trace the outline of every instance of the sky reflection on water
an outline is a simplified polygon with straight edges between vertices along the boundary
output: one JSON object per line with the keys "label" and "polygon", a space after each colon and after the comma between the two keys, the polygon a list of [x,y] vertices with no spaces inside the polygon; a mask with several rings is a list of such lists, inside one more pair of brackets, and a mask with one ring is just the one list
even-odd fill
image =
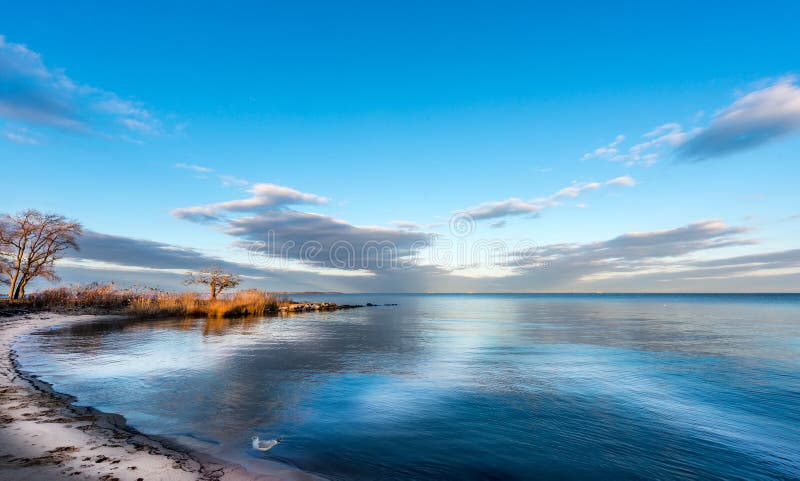
{"label": "sky reflection on water", "polygon": [[264,455],[247,449],[252,432],[286,439],[267,456],[339,480],[390,479],[639,479],[696,477],[706,479],[799,479],[800,467],[800,299],[796,296],[675,296],[363,295],[325,297],[340,302],[398,302],[398,306],[247,320],[169,320],[117,323],[99,322],[28,336],[17,343],[23,366],[88,405],[125,415],[132,425],[145,432],[175,437],[216,455],[256,467]]}

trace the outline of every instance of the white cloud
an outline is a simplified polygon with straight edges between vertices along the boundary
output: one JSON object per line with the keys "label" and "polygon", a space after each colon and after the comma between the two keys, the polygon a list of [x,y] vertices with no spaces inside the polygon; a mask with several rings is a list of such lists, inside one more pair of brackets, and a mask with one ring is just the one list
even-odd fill
{"label": "white cloud", "polygon": [[[623,163],[627,166],[651,166],[662,157],[670,155],[682,160],[699,161],[732,154],[757,147],[791,135],[800,134],[800,89],[794,76],[781,79],[769,86],[749,92],[715,114],[707,127],[684,128],[681,124],[673,122],[664,124],[642,135],[643,141],[625,149],[620,145],[624,138],[621,134],[611,143],[584,154],[583,159],[599,158]],[[703,115],[696,115],[694,121],[700,121]]]}
{"label": "white cloud", "polygon": [[228,175],[220,175],[219,178],[223,185],[227,187],[233,186],[238,187],[243,187],[249,185],[249,181],[242,179],[236,177]]}
{"label": "white cloud", "polygon": [[795,77],[785,77],[768,87],[748,93],[716,114],[707,128],[700,130],[680,145],[677,152],[679,157],[686,160],[698,161],[731,154],[756,147],[787,136],[800,133],[800,88]]}
{"label": "white cloud", "polygon": [[197,270],[206,266],[218,265],[224,268],[252,274],[258,273],[253,267],[231,262],[204,254],[196,249],[153,241],[98,233],[91,231],[86,231],[79,240],[80,251],[69,251],[68,257],[74,259],[80,259],[97,263],[105,263],[117,266],[133,266],[138,268],[157,269],[167,269],[184,273],[189,270]]}
{"label": "white cloud", "polygon": [[547,200],[552,202],[562,198],[576,198],[581,195],[584,191],[597,189],[602,185],[598,182],[589,182],[591,183],[576,184],[562,189],[557,192]]}
{"label": "white cloud", "polygon": [[681,125],[674,123],[669,123],[658,127],[652,131],[644,134],[643,137],[651,139],[647,141],[639,143],[630,147],[626,153],[616,157],[611,160],[624,161],[627,166],[638,165],[647,167],[652,165],[662,156],[684,142],[688,134],[683,131]]}
{"label": "white cloud", "polygon": [[123,133],[154,134],[160,132],[160,122],[140,102],[121,98],[117,94],[73,81],[60,69],[54,69],[46,67],[40,54],[23,45],[6,41],[5,37],[0,34],[0,116],[11,121],[50,127],[73,132],[91,133],[121,137]]}
{"label": "white cloud", "polygon": [[[262,265],[247,257],[236,262],[207,255],[191,248],[89,232],[81,238],[81,251],[70,251],[69,257],[58,263],[59,273],[68,281],[89,281],[109,278],[125,282],[143,282],[180,289],[184,272],[215,265],[240,273],[250,279],[268,279],[262,283],[248,282],[247,288],[257,284],[267,289],[371,291],[488,291],[501,292],[524,291],[560,292],[571,291],[597,291],[652,292],[672,289],[685,292],[730,291],[786,291],[800,282],[800,249],[742,254],[741,250],[753,247],[756,241],[747,237],[751,229],[727,224],[719,220],[705,220],[673,228],[629,233],[593,242],[540,245],[523,251],[502,251],[496,262],[485,263],[482,256],[467,256],[463,264],[416,264],[410,269],[343,269],[324,263],[306,263],[293,258],[283,265]],[[275,223],[266,218],[247,220],[245,235],[256,234],[267,224],[286,234],[279,239],[302,239],[320,232],[323,246],[336,239],[348,239],[348,230],[355,229],[355,239],[390,239],[399,231],[379,228],[360,228],[325,216],[309,221],[306,214],[292,211],[274,211]],[[736,248],[737,256],[720,255],[727,248]],[[262,226],[253,231],[251,222],[263,222]],[[405,238],[406,243],[414,234],[401,232]]]}
{"label": "white cloud", "polygon": [[250,198],[235,200],[217,203],[212,205],[213,209],[235,212],[244,212],[256,210],[263,208],[274,208],[291,205],[326,204],[329,200],[328,198],[309,193],[304,193],[288,187],[267,183],[256,183],[247,191],[254,195]]}
{"label": "white cloud", "polygon": [[508,216],[526,214],[534,214],[546,208],[546,205],[540,204],[535,201],[528,201],[518,198],[505,199],[507,200],[487,202],[467,209],[463,212],[477,220],[486,219],[490,219]]}
{"label": "white cloud", "polygon": [[391,222],[391,224],[398,228],[403,229],[419,230],[424,228],[423,226],[417,223],[409,221],[400,220],[396,220]]}
{"label": "white cloud", "polygon": [[[250,183],[246,180],[230,175],[220,174],[216,176],[224,187],[247,187]],[[194,164],[190,164],[181,162],[174,165],[177,168],[189,170],[202,174],[207,174],[215,171],[214,169],[200,165]],[[207,176],[197,176],[206,180]]]}
{"label": "white cloud", "polygon": [[623,163],[627,166],[639,165],[647,167],[653,165],[664,153],[677,146],[684,141],[687,135],[678,123],[668,123],[642,135],[649,140],[638,143],[626,149],[622,149],[618,146],[622,140],[622,136],[618,136],[612,148],[602,147],[584,155],[583,159],[596,158],[604,159]]}
{"label": "white cloud", "polygon": [[191,170],[200,173],[205,173],[212,172],[213,169],[195,164],[177,163],[175,165],[176,168]]}
{"label": "white cloud", "polygon": [[150,123],[140,120],[132,118],[124,118],[119,121],[124,125],[130,130],[136,132],[150,134],[155,133],[156,129],[155,126]]}
{"label": "white cloud", "polygon": [[610,180],[604,183],[594,182],[575,183],[558,191],[550,196],[526,200],[516,197],[498,201],[486,202],[459,212],[468,215],[477,220],[503,218],[503,217],[528,214],[536,215],[542,210],[559,205],[559,201],[563,199],[573,199],[577,198],[587,191],[599,189],[604,185],[609,186],[619,186],[630,187],[635,185],[634,179],[628,176],[622,176]]}
{"label": "white cloud", "polygon": [[619,151],[617,147],[624,139],[625,137],[620,134],[610,143],[585,154],[582,158],[582,160],[588,160],[594,158],[608,158],[617,155]]}
{"label": "white cloud", "polygon": [[751,230],[747,227],[731,226],[719,220],[705,220],[674,228],[652,231],[625,233],[609,240],[586,243],[571,243],[540,246],[531,256],[529,252],[521,252],[508,263],[526,271],[526,263],[536,268],[546,263],[559,281],[568,284],[630,278],[652,275],[668,276],[681,275],[702,269],[707,270],[716,266],[734,266],[741,261],[722,258],[714,261],[700,261],[692,258],[694,254],[730,247],[750,246],[756,244],[754,240],[741,236]]}
{"label": "white cloud", "polygon": [[175,209],[171,212],[176,217],[197,222],[211,222],[222,219],[226,213],[237,213],[257,212],[281,208],[292,205],[301,205],[324,204],[328,202],[328,198],[308,193],[304,193],[288,187],[266,183],[256,183],[247,191],[253,195],[249,198]]}
{"label": "white cloud", "polygon": [[302,212],[288,207],[300,205],[317,205],[329,202],[328,198],[273,184],[259,183],[253,185],[248,191],[253,195],[248,198],[182,208],[172,210],[174,216],[192,222],[214,224],[224,232],[236,238],[240,244],[249,248],[256,246],[257,257],[270,260],[299,260],[317,268],[324,267],[349,271],[358,270],[378,270],[389,267],[428,244],[429,234],[411,229],[417,224],[409,223],[401,230],[375,226],[357,226],[340,219],[317,213]]}
{"label": "white cloud", "polygon": [[621,176],[610,180],[606,182],[606,185],[615,185],[626,186],[631,187],[636,185],[636,181],[632,177],[628,176]]}
{"label": "white cloud", "polygon": [[15,143],[24,144],[35,145],[39,143],[37,139],[18,133],[11,132],[7,132],[4,136],[10,141]]}

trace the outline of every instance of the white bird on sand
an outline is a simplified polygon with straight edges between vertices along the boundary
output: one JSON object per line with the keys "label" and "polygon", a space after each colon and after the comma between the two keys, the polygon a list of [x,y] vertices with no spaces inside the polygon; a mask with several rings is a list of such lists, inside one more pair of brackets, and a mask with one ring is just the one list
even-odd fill
{"label": "white bird on sand", "polygon": [[267,451],[271,449],[280,442],[278,439],[274,439],[262,441],[259,438],[259,436],[252,436],[252,448],[263,452]]}

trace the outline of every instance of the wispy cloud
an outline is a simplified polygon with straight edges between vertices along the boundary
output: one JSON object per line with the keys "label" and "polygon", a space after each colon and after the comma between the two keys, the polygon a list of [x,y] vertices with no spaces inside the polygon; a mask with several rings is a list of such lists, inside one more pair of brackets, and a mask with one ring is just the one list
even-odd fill
{"label": "wispy cloud", "polygon": [[625,138],[620,134],[611,145],[614,147],[604,146],[582,156],[584,160],[595,158],[604,159],[623,163],[627,166],[639,165],[647,167],[653,165],[665,152],[669,152],[683,142],[687,135],[679,124],[673,123],[668,123],[642,135],[644,140],[628,148],[622,148],[619,144]]}
{"label": "wispy cloud", "polygon": [[[282,289],[311,290],[327,290],[342,289],[348,279],[368,278],[374,275],[371,271],[335,269],[297,264],[272,267],[253,263],[252,259],[237,261],[210,255],[193,248],[154,241],[88,231],[80,238],[80,251],[70,251],[66,257],[58,261],[56,266],[60,275],[68,282],[90,282],[105,279],[172,289],[183,289],[183,281],[186,272],[198,270],[205,267],[216,266],[242,275],[248,287],[259,286],[274,289],[278,286]],[[242,251],[232,257],[242,258]],[[230,252],[239,250],[234,247]]]}
{"label": "wispy cloud", "polygon": [[[275,268],[244,262],[235,262],[208,255],[194,249],[160,242],[87,232],[81,240],[81,251],[71,251],[70,257],[59,263],[59,271],[65,279],[88,281],[101,279],[103,275],[122,281],[151,283],[179,288],[184,272],[215,264],[253,279],[247,286],[258,285],[305,290],[399,291],[410,290],[456,291],[483,290],[502,292],[517,291],[593,291],[599,289],[613,291],[657,291],[669,286],[682,291],[735,290],[785,290],[800,280],[800,249],[717,256],[727,248],[745,249],[756,244],[748,227],[729,225],[719,220],[705,220],[673,228],[629,233],[593,242],[540,245],[524,252],[512,252],[505,266],[486,267],[479,263],[461,268],[432,265],[417,265],[409,269],[350,270],[320,266],[295,266]],[[264,224],[280,230],[281,221],[292,225],[291,217],[298,214],[301,225],[307,223],[304,213],[290,213],[276,224],[263,219]],[[303,233],[311,238],[313,231],[324,227],[330,220],[320,216],[323,220]],[[341,238],[342,234],[323,229],[323,245],[329,242],[326,236]],[[295,230],[280,239],[301,239],[297,226],[291,226]],[[358,231],[371,237],[384,235],[383,231],[371,231]],[[353,227],[345,223],[337,227],[346,231]],[[266,285],[257,280],[266,278]]]}
{"label": "wispy cloud", "polygon": [[719,220],[706,220],[692,223],[682,227],[652,231],[626,233],[608,241],[599,247],[601,251],[613,251],[612,257],[636,258],[641,259],[656,257],[666,257],[683,255],[694,251],[719,248],[735,245],[744,245],[753,244],[752,240],[742,240],[736,236],[749,232],[751,228],[742,226],[731,226]]}
{"label": "wispy cloud", "polygon": [[[88,231],[80,238],[80,251],[70,251],[69,258],[100,262],[117,265],[143,268],[181,270],[195,270],[212,265],[218,265],[222,267],[241,271],[245,266],[203,254],[195,249],[155,241],[104,234],[92,231]],[[253,273],[255,269],[249,268],[247,273]]]}
{"label": "wispy cloud", "polygon": [[791,135],[800,134],[800,88],[795,77],[789,76],[781,79],[767,87],[749,92],[715,114],[707,126],[688,129],[677,123],[668,123],[642,135],[642,141],[627,148],[621,147],[625,136],[619,135],[610,143],[585,154],[582,159],[586,160],[595,158],[621,162],[628,166],[650,166],[666,155],[679,160],[696,162],[729,155],[748,150]]}
{"label": "wispy cloud", "polygon": [[595,265],[604,269],[616,262],[627,264],[657,258],[676,257],[703,250],[740,245],[750,245],[754,241],[747,239],[741,239],[739,235],[749,232],[750,228],[739,226],[730,226],[719,220],[705,220],[675,228],[652,231],[630,232],[605,241],[586,243],[571,243],[546,245],[537,248],[537,264],[545,260],[552,262],[559,260],[568,259],[583,265]]}
{"label": "wispy cloud", "polygon": [[228,213],[255,213],[297,205],[324,204],[330,199],[313,194],[305,193],[286,187],[274,184],[264,183],[259,183],[254,185],[247,191],[253,195],[248,198],[203,205],[175,209],[171,212],[175,217],[196,222],[213,222],[223,220]]}
{"label": "wispy cloud", "polygon": [[675,228],[652,231],[626,233],[608,240],[586,243],[552,244],[538,247],[533,256],[528,252],[518,252],[508,263],[526,272],[528,266],[535,269],[544,264],[549,265],[553,278],[557,278],[557,282],[568,285],[614,278],[628,278],[659,273],[665,277],[685,275],[694,270],[714,266],[730,266],[741,264],[739,260],[721,259],[706,261],[692,259],[693,254],[730,247],[742,247],[756,244],[755,240],[742,236],[752,230],[748,227],[728,225],[719,220],[705,220]]}
{"label": "wispy cloud", "polygon": [[14,143],[23,144],[35,145],[39,143],[37,139],[20,133],[10,132],[6,132],[4,135],[7,140]]}
{"label": "wispy cloud", "polygon": [[[627,233],[609,239],[592,242],[540,245],[528,250],[506,253],[507,264],[488,266],[479,263],[462,266],[416,265],[409,269],[377,269],[375,258],[358,260],[370,264],[371,269],[349,269],[321,261],[318,266],[299,263],[288,266],[273,266],[233,261],[205,254],[195,249],[154,241],[88,232],[81,238],[81,251],[71,251],[69,257],[58,263],[60,271],[69,280],[96,280],[105,273],[117,281],[167,283],[177,288],[185,272],[215,265],[240,273],[255,283],[268,278],[268,285],[304,289],[334,289],[399,291],[405,289],[451,291],[457,290],[542,291],[587,290],[657,291],[662,289],[666,282],[681,289],[706,291],[714,285],[716,289],[753,290],[752,278],[758,278],[761,289],[781,290],[800,279],[800,249],[714,257],[714,253],[730,248],[743,249],[756,244],[749,227],[729,225],[719,220],[706,220],[668,229]],[[343,239],[362,245],[380,238],[406,245],[416,235],[408,231],[354,226],[326,216],[290,211],[274,211],[265,215],[245,216],[242,222],[228,227],[242,229],[232,233],[246,246],[266,228],[280,232],[276,242],[311,240],[322,255],[329,255]],[[284,255],[299,256],[299,252],[292,250]]]}
{"label": "wispy cloud", "polygon": [[0,116],[10,121],[55,128],[68,131],[109,135],[120,137],[125,134],[155,134],[161,131],[161,123],[139,101],[121,98],[117,94],[74,81],[62,69],[49,68],[45,65],[40,54],[21,44],[6,41],[5,37],[0,34]]}
{"label": "wispy cloud", "polygon": [[414,222],[401,220],[391,221],[391,224],[398,228],[403,229],[420,230],[424,228],[424,226]]}
{"label": "wispy cloud", "polygon": [[634,179],[628,176],[621,176],[603,183],[599,182],[590,182],[576,183],[561,189],[552,195],[527,200],[516,197],[498,201],[486,202],[470,208],[464,209],[461,213],[471,216],[475,220],[495,219],[512,216],[525,215],[537,215],[542,210],[559,205],[560,201],[564,199],[576,199],[585,192],[595,190],[605,186],[619,186],[630,187],[636,184]]}
{"label": "wispy cloud", "polygon": [[679,158],[691,161],[699,161],[723,156],[750,149],[790,135],[800,133],[800,91],[795,77],[786,77],[769,87],[746,94],[727,107],[716,114],[708,127],[699,131],[679,146],[677,153]]}
{"label": "wispy cloud", "polygon": [[500,218],[501,217],[529,214],[535,214],[549,206],[540,203],[535,200],[529,201],[518,198],[510,198],[504,200],[486,202],[464,210],[464,213],[477,220]]}
{"label": "wispy cloud", "polygon": [[509,251],[501,249],[485,263],[483,258],[490,244],[484,245],[478,257],[472,256],[473,261],[456,267],[436,266],[439,270],[457,278],[468,277],[479,283],[466,285],[476,289],[491,284],[496,290],[541,290],[548,291],[593,290],[604,286],[627,291],[648,291],[661,290],[663,282],[675,280],[681,284],[688,279],[696,279],[758,276],[762,278],[778,279],[786,275],[800,276],[800,250],[775,252],[767,255],[759,254],[712,258],[714,254],[728,248],[745,249],[758,243],[747,235],[752,231],[749,227],[729,225],[722,221],[711,219],[666,229],[625,233],[607,240],[539,245],[533,244],[522,249]]}
{"label": "wispy cloud", "polygon": [[613,185],[626,186],[631,187],[636,185],[636,181],[632,177],[628,176],[621,176],[610,180],[606,182],[606,185]]}
{"label": "wispy cloud", "polygon": [[261,211],[257,214],[227,219],[224,225],[224,232],[244,241],[260,243],[260,254],[268,256],[280,256],[326,267],[332,267],[347,270],[377,270],[393,268],[396,262],[428,244],[429,238],[428,233],[404,229],[395,229],[376,226],[358,226],[330,216],[287,209]]}
{"label": "wispy cloud", "polygon": [[[215,177],[226,187],[245,187],[251,184],[250,182],[244,179],[238,178],[234,176],[225,174],[219,174]],[[175,164],[175,167],[181,169],[190,170],[200,174],[209,174],[215,171],[212,168],[196,164],[192,164],[180,162]],[[205,179],[209,176],[202,175],[196,177]]]}
{"label": "wispy cloud", "polygon": [[232,187],[230,186],[239,187],[243,187],[249,185],[249,182],[246,180],[238,178],[234,176],[226,175],[220,175],[219,178],[223,185],[227,187]]}
{"label": "wispy cloud", "polygon": [[208,173],[213,171],[213,169],[207,167],[194,164],[178,163],[174,165],[177,168],[191,170],[200,173]]}
{"label": "wispy cloud", "polygon": [[211,224],[237,239],[242,246],[258,244],[259,256],[271,257],[308,262],[322,268],[335,268],[345,270],[379,270],[385,261],[384,255],[392,256],[390,262],[409,255],[416,249],[427,244],[429,234],[411,229],[417,225],[410,223],[403,228],[397,229],[374,226],[357,226],[327,215],[296,210],[296,206],[325,204],[330,200],[325,197],[274,184],[257,183],[248,190],[252,197],[208,204],[175,209],[171,212],[175,217],[197,223]]}
{"label": "wispy cloud", "polygon": [[619,154],[618,145],[625,140],[624,135],[619,134],[611,143],[597,148],[592,151],[587,153],[583,155],[582,160],[588,160],[594,158],[611,158]]}

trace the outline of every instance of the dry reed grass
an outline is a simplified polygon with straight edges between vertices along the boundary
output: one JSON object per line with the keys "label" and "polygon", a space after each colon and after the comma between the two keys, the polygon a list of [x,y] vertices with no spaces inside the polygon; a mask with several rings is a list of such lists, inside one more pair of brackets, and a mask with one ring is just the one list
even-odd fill
{"label": "dry reed grass", "polygon": [[187,292],[180,293],[164,292],[156,289],[136,287],[130,288],[119,288],[112,282],[105,284],[96,283],[47,289],[32,295],[27,300],[32,306],[45,309],[88,309],[118,311],[137,317],[191,316],[217,318],[228,318],[265,315],[278,312],[280,307],[292,304],[290,300],[265,291],[253,289],[240,291],[215,299],[209,299],[199,293]]}

